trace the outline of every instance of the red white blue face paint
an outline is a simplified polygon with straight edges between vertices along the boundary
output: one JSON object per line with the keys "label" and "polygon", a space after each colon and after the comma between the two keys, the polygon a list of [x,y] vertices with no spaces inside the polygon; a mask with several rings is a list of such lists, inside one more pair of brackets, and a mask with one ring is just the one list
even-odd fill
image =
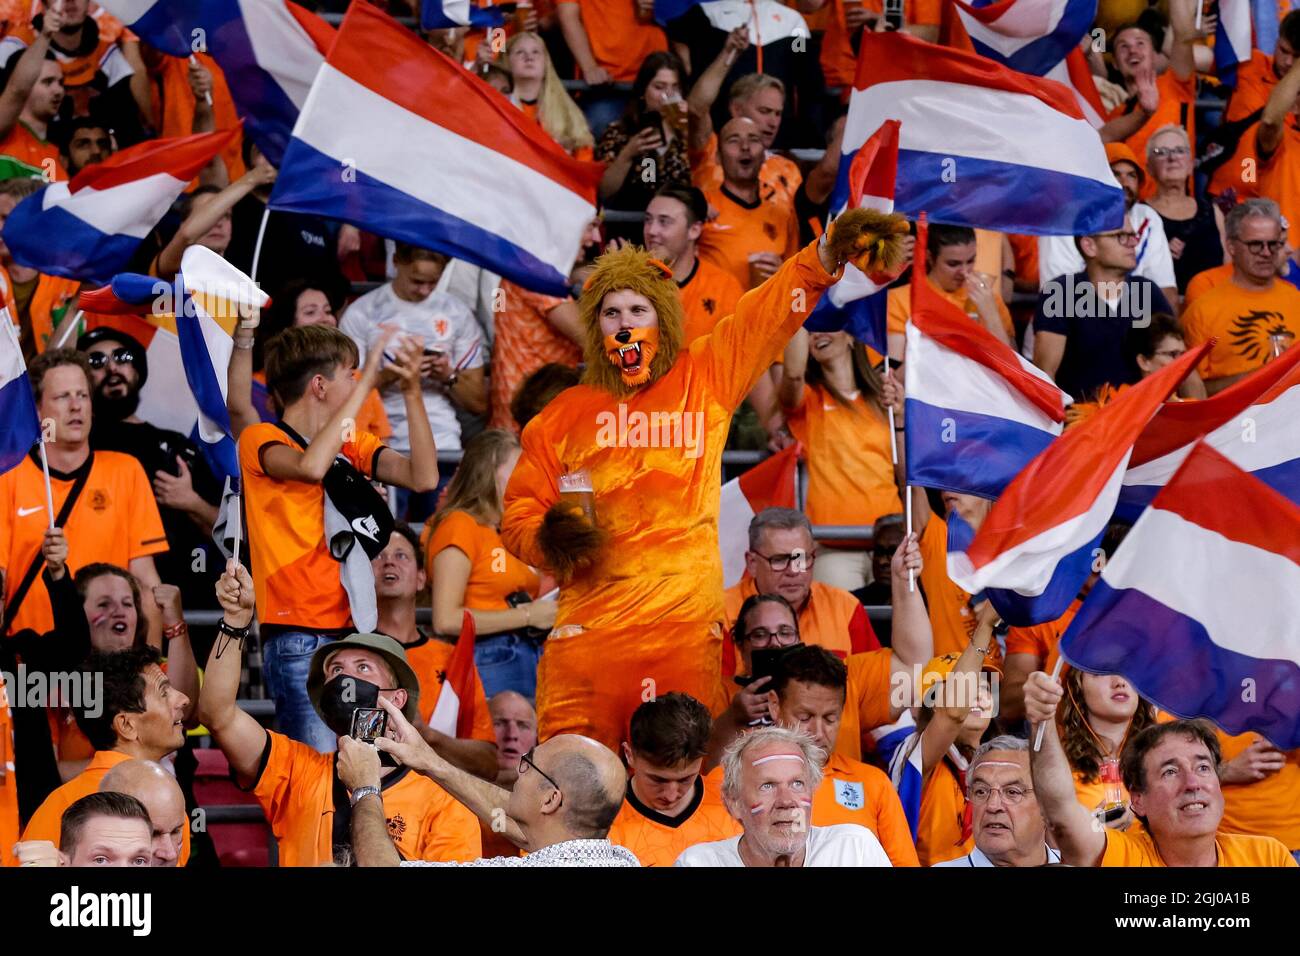
{"label": "red white blue face paint", "polygon": [[804,760],[802,753],[778,753],[760,757],[752,761],[751,766],[757,767],[766,763],[779,760],[795,760],[802,763]]}

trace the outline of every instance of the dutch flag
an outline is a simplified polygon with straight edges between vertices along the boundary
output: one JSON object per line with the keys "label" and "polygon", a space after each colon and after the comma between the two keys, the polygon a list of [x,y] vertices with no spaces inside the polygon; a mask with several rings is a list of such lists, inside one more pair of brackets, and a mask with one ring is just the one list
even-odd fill
{"label": "dutch flag", "polygon": [[6,308],[0,306],[0,326],[4,327],[0,335],[0,473],[6,472],[17,466],[40,438],[40,424],[32,390],[16,330]]}
{"label": "dutch flag", "polygon": [[486,268],[526,288],[555,295],[568,295],[568,274],[579,249],[582,232],[595,214],[596,190],[603,167],[574,160],[499,93],[367,3],[350,6],[335,43],[304,104],[270,202],[270,208],[340,219],[381,235],[439,251]]}
{"label": "dutch flag", "polygon": [[1252,55],[1253,37],[1252,13],[1250,0],[1218,0],[1218,19],[1214,44],[1215,72],[1221,83],[1229,87],[1235,86],[1237,64],[1250,61]]}
{"label": "dutch flag", "polygon": [[475,691],[477,676],[474,659],[476,627],[470,610],[464,610],[462,628],[447,666],[436,703],[429,719],[429,727],[450,737],[468,739],[472,736],[476,703]]}
{"label": "dutch flag", "polygon": [[448,29],[463,26],[478,28],[498,27],[504,23],[504,11],[493,6],[481,7],[474,4],[469,0],[422,0],[420,22],[421,29],[425,30]]}

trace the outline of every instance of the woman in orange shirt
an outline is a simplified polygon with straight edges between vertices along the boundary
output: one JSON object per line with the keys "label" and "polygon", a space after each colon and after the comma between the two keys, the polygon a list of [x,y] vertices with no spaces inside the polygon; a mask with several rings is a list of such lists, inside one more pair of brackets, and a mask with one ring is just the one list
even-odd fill
{"label": "woman in orange shirt", "polygon": [[[778,396],[790,432],[803,444],[809,479],[805,510],[814,525],[872,525],[880,516],[902,512],[892,460],[888,414],[881,398],[881,380],[868,361],[866,347],[844,332],[807,332],[801,329],[786,347]],[[813,574],[816,580],[851,591],[864,587],[871,577],[870,535],[861,539],[823,542]]]}
{"label": "woman in orange shirt", "polygon": [[[307,280],[296,280],[287,283],[276,293],[265,322],[253,330],[242,327],[235,329],[233,349],[228,370],[228,409],[235,439],[250,424],[278,419],[281,410],[267,388],[263,366],[263,348],[265,343],[285,328],[320,324],[337,328],[334,299],[325,289]],[[378,392],[373,389],[365,400],[357,420],[357,429],[371,433],[381,440],[387,439],[392,432]]]}
{"label": "woman in orange shirt", "polygon": [[550,136],[575,158],[586,161],[593,160],[594,139],[583,113],[564,88],[541,38],[533,32],[520,32],[511,37],[506,46],[505,60],[513,81],[510,99],[531,118],[537,121]]}
{"label": "woman in orange shirt", "polygon": [[1119,763],[1125,743],[1144,729],[1156,722],[1155,711],[1124,678],[1118,675],[1094,675],[1068,667],[1064,680],[1066,695],[1058,712],[1058,727],[1063,747],[1074,775],[1076,792],[1080,803],[1103,818],[1108,827],[1125,830],[1135,820],[1128,808],[1128,795],[1120,781]]}
{"label": "woman in orange shirt", "polygon": [[508,552],[499,535],[504,490],[521,452],[519,441],[511,432],[489,428],[467,443],[460,465],[448,486],[447,497],[426,531],[426,570],[433,583],[432,602],[434,631],[440,636],[454,639],[460,633],[464,610],[470,610],[476,625],[475,661],[488,698],[503,690],[514,690],[531,699],[535,696],[537,666],[543,641],[556,620],[556,602],[552,599],[539,600],[540,578],[533,569]]}

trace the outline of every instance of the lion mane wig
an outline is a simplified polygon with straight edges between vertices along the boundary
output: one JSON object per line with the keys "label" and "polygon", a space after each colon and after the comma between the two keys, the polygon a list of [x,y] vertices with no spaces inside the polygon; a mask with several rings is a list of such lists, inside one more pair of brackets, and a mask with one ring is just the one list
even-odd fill
{"label": "lion mane wig", "polygon": [[585,329],[583,383],[603,390],[619,398],[632,394],[638,388],[624,384],[619,370],[610,360],[606,351],[605,338],[600,329],[599,312],[606,295],[627,289],[648,299],[656,311],[659,325],[659,345],[651,363],[650,384],[662,377],[673,365],[683,344],[684,315],[679,291],[670,269],[640,247],[626,246],[602,255],[584,286],[579,302],[580,316]]}

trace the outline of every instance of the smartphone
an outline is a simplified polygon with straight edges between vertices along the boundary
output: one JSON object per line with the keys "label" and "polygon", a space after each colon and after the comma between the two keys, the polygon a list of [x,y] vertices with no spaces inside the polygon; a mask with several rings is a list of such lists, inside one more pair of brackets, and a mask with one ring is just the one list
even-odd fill
{"label": "smartphone", "polygon": [[374,740],[386,734],[388,714],[382,708],[369,708],[359,707],[354,709],[350,736],[357,741],[373,744]]}
{"label": "smartphone", "polygon": [[637,132],[639,132],[649,129],[654,129],[658,131],[661,140],[665,139],[664,128],[664,116],[658,111],[648,111],[642,115]]}
{"label": "smartphone", "polygon": [[887,29],[896,31],[901,30],[904,24],[904,0],[884,0],[883,9],[883,15]]}
{"label": "smartphone", "polygon": [[735,682],[742,686],[746,686],[763,677],[770,677],[774,675],[783,656],[799,645],[793,645],[789,647],[767,648],[751,650],[751,674],[747,676],[735,676]]}

